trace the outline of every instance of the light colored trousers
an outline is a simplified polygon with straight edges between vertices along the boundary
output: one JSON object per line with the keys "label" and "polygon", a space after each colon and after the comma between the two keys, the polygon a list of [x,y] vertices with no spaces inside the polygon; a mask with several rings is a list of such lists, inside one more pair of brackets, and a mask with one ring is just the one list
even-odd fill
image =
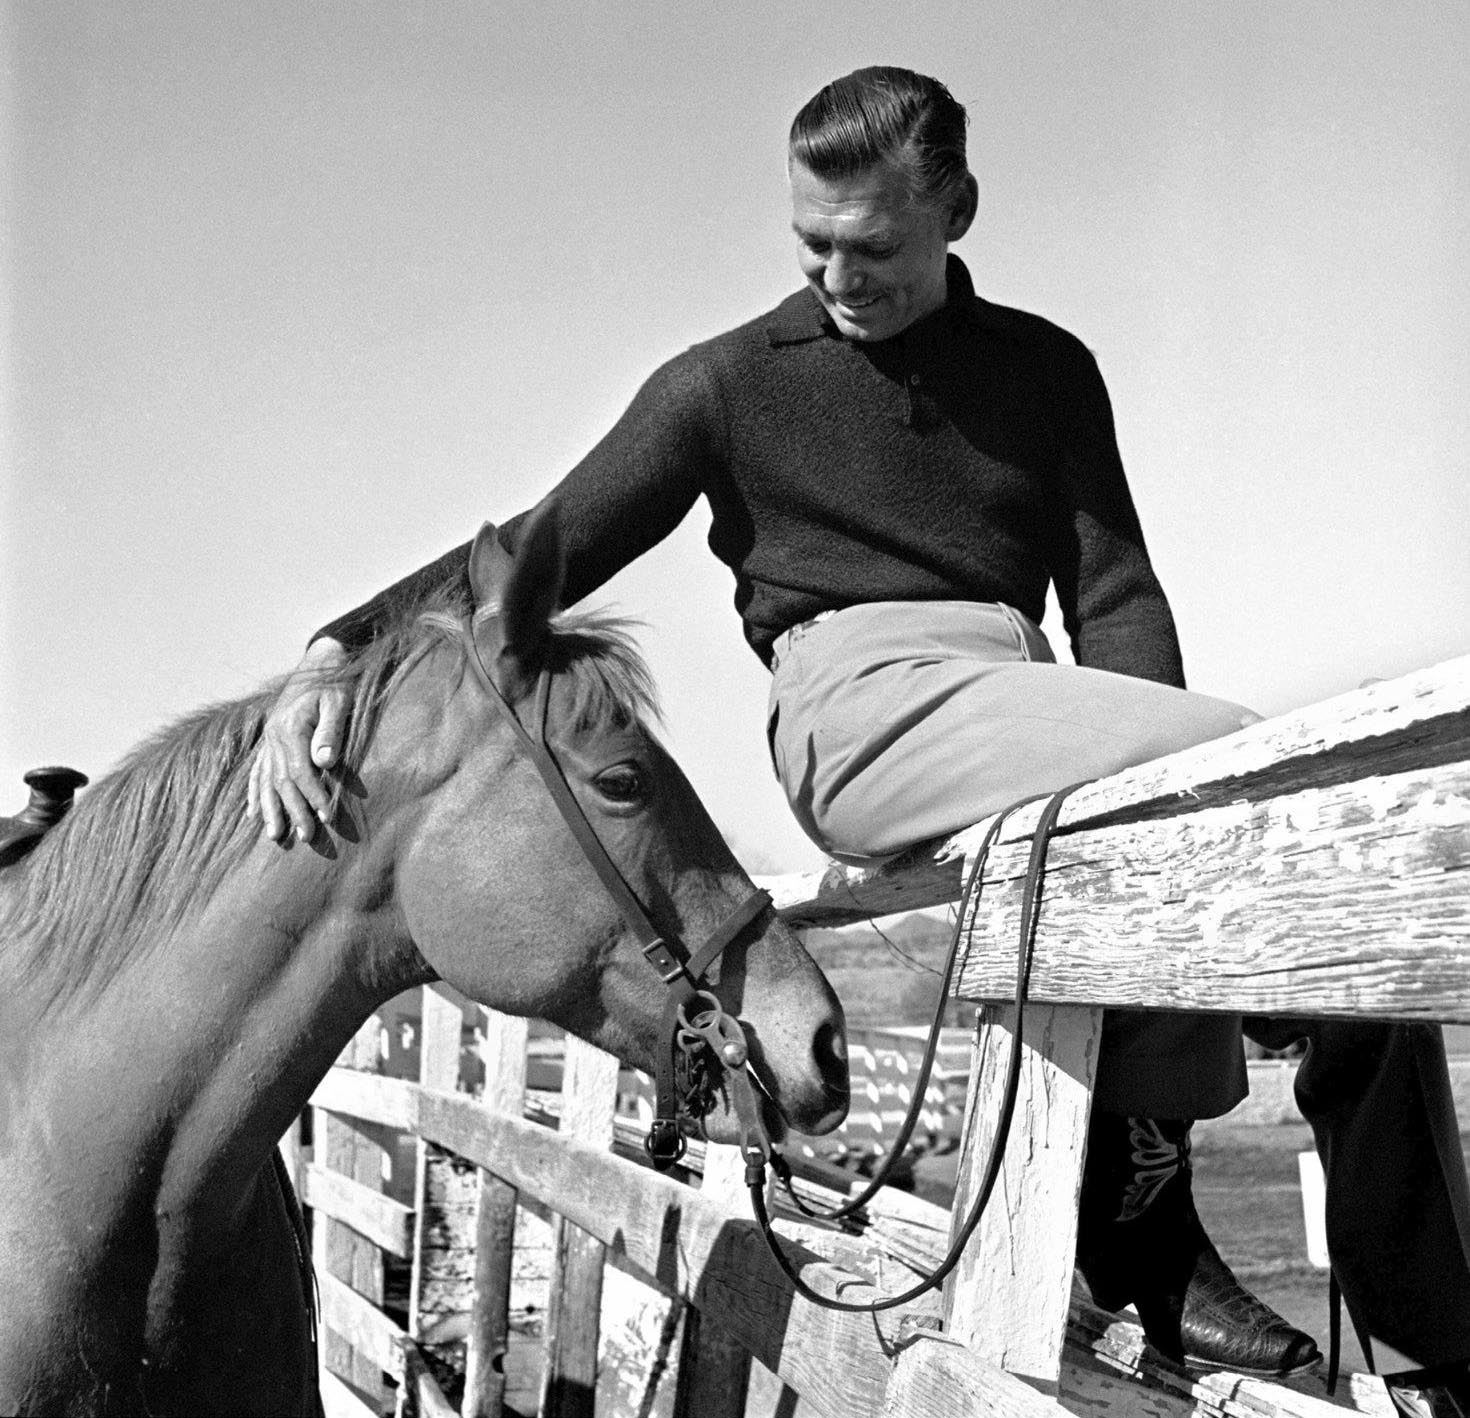
{"label": "light colored trousers", "polygon": [[[1236,730],[1259,717],[1236,704],[1127,676],[1058,665],[1040,627],[1005,604],[946,602],[879,602],[852,607],[789,631],[777,641],[769,720],[773,762],[794,814],[812,840],[837,858],[860,862],[892,854],[922,840],[956,832],[1024,798],[1111,773]],[[1231,1109],[1246,1093],[1239,1017],[1116,1010],[1106,1013],[1094,1102],[1111,1111],[1168,1118],[1214,1117]]]}
{"label": "light colored trousers", "polygon": [[[1235,731],[1259,717],[1236,704],[1124,676],[1058,665],[1040,628],[1009,606],[962,602],[900,602],[856,606],[792,630],[777,640],[769,724],[772,758],[790,804],[807,835],[836,857],[860,863],[969,826],[1023,798],[1107,774]],[[1470,1358],[1470,1202],[1441,1032],[1436,1026],[1339,1021],[1253,1021],[1251,1035],[1279,1048],[1297,1037],[1311,1040],[1297,1079],[1297,1095],[1326,1166],[1329,1243],[1348,1307],[1362,1326],[1422,1364]],[[1192,1119],[1224,1114],[1247,1092],[1239,1016],[1108,1010],[1093,1093],[1096,1106],[1118,1113]]]}

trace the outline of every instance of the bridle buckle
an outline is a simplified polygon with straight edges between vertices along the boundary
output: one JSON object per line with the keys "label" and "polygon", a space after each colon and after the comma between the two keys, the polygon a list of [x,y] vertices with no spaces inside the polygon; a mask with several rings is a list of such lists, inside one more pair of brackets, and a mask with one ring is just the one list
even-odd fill
{"label": "bridle buckle", "polygon": [[680,1160],[687,1150],[687,1144],[682,1130],[677,1120],[656,1118],[651,1122],[649,1132],[644,1142],[646,1152],[657,1169],[664,1170]]}

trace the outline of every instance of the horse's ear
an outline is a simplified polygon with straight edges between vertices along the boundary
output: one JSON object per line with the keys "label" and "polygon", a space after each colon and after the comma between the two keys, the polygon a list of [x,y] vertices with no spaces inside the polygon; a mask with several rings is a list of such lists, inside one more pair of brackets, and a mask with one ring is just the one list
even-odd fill
{"label": "horse's ear", "polygon": [[498,604],[499,614],[487,648],[490,671],[502,693],[514,702],[532,686],[544,662],[551,618],[558,608],[564,577],[564,562],[554,508],[545,503],[527,516],[520,530],[514,555],[501,548],[494,529],[488,522],[481,529],[471,549],[469,575],[477,609],[487,604]]}
{"label": "horse's ear", "polygon": [[498,604],[502,596],[502,588],[511,564],[510,554],[499,544],[497,526],[486,520],[477,532],[470,550],[468,572],[475,610],[492,603]]}

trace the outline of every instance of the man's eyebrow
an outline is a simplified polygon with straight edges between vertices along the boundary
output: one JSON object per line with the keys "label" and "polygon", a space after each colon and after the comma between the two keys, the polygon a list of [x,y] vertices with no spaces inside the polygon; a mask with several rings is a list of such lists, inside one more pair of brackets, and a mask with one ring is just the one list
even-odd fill
{"label": "man's eyebrow", "polygon": [[792,232],[804,240],[814,238],[831,245],[862,248],[892,246],[898,239],[897,234],[887,228],[866,232],[857,236],[839,234],[804,226],[794,219],[791,224]]}

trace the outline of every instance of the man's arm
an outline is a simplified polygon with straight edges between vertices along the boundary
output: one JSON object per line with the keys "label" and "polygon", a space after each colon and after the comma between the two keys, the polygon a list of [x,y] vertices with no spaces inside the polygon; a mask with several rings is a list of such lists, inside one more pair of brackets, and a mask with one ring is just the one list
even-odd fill
{"label": "man's arm", "polygon": [[1096,361],[1080,343],[1073,343],[1062,363],[1056,392],[1060,475],[1054,507],[1051,568],[1077,664],[1184,687],[1183,665],[1174,620],[1166,597],[1151,564],[1119,454],[1110,401]]}
{"label": "man's arm", "polygon": [[[555,505],[568,567],[562,602],[569,605],[589,594],[674,529],[706,486],[710,463],[723,455],[724,434],[718,402],[703,364],[691,352],[663,366],[648,380],[615,426],[548,496]],[[261,819],[266,837],[279,840],[290,826],[305,841],[325,819],[329,799],[318,770],[336,763],[341,753],[348,701],[345,690],[322,681],[322,666],[337,667],[407,611],[441,590],[469,606],[468,542],[416,571],[314,633],[306,656],[287,682],[269,715],[250,781],[248,813]],[[501,543],[512,551],[524,512],[500,528]]]}

